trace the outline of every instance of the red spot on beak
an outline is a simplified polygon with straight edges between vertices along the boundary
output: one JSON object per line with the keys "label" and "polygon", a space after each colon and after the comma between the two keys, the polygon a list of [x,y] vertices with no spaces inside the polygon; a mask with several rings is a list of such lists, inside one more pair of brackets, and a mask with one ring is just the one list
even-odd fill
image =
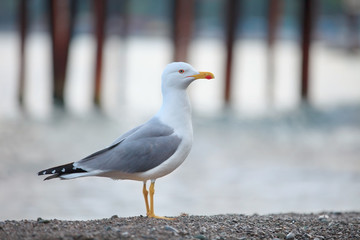
{"label": "red spot on beak", "polygon": [[208,75],[204,78],[208,79],[212,79],[212,76]]}

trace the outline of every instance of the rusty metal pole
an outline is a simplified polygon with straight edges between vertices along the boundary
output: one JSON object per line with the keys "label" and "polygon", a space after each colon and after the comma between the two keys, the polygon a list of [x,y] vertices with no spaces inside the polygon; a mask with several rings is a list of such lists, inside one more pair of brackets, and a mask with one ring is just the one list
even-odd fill
{"label": "rusty metal pole", "polygon": [[103,49],[105,33],[106,11],[107,1],[105,0],[94,0],[93,4],[94,8],[95,22],[95,32],[97,45],[96,50],[95,82],[94,95],[94,102],[96,106],[100,107],[101,95],[101,81],[103,61]]}
{"label": "rusty metal pole", "polygon": [[174,5],[173,33],[174,51],[174,61],[186,61],[188,53],[188,47],[190,43],[192,33],[192,29],[194,18],[194,8],[195,0],[175,0]]}
{"label": "rusty metal pole", "polygon": [[275,81],[274,77],[275,73],[274,52],[274,47],[276,38],[279,19],[280,16],[281,0],[269,0],[267,3],[268,16],[267,27],[267,84],[266,95],[267,93],[266,99],[269,106],[273,105],[275,96]]}
{"label": "rusty metal pole", "polygon": [[229,105],[231,101],[231,81],[232,75],[233,55],[233,46],[235,38],[236,26],[237,28],[238,12],[237,12],[239,1],[237,0],[227,0],[226,5],[226,55],[225,78],[225,82],[224,97],[225,105]]}
{"label": "rusty metal pole", "polygon": [[27,34],[27,17],[28,19],[27,10],[27,0],[20,0],[19,5],[19,22],[20,42],[20,56],[19,77],[18,99],[21,107],[22,106],[23,106],[25,76],[25,46]]}
{"label": "rusty metal pole", "polygon": [[72,22],[69,9],[70,8],[70,4],[69,0],[49,0],[50,16],[50,25],[52,41],[53,65],[53,93],[54,103],[62,107],[64,106],[64,98],[63,94],[64,90],[66,73],[67,65],[68,53],[71,31]]}
{"label": "rusty metal pole", "polygon": [[311,43],[313,26],[314,10],[314,0],[304,0],[300,2],[302,2],[301,23],[301,35],[302,39],[301,40],[302,58],[301,63],[301,98],[304,103],[308,103],[309,97],[309,85],[310,77],[309,79],[310,53]]}

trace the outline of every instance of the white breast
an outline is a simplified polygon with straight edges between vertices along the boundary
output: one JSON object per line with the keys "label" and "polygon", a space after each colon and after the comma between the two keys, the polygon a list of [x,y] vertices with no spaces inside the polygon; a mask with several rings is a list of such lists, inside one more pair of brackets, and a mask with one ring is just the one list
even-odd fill
{"label": "white breast", "polygon": [[156,179],[164,176],[172,172],[173,171],[182,164],[190,152],[192,145],[192,138],[186,138],[188,139],[183,139],[176,152],[168,159],[158,166],[152,169],[142,173],[136,174],[138,178],[139,177],[143,180]]}

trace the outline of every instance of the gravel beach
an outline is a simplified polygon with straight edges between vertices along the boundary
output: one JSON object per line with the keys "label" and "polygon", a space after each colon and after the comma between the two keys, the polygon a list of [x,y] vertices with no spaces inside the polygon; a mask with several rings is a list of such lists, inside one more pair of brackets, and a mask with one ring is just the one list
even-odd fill
{"label": "gravel beach", "polygon": [[235,214],[207,216],[189,216],[185,214],[171,221],[166,220],[150,219],[142,216],[138,217],[120,218],[115,215],[107,219],[80,221],[48,220],[40,218],[36,220],[8,221],[9,220],[0,222],[0,239],[75,239],[79,240],[92,239],[244,239],[312,239],[316,240],[331,239],[360,239],[360,212],[349,212],[345,213],[339,212],[325,212],[327,213],[309,214],[296,214],[292,213],[286,214],[254,215],[241,215]]}

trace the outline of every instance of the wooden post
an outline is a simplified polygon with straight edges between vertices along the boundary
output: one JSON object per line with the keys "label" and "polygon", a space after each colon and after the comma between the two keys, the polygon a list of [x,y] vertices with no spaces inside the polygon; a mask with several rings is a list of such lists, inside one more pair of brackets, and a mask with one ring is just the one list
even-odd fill
{"label": "wooden post", "polygon": [[360,25],[358,19],[359,15],[357,15],[353,12],[349,12],[349,11],[345,13],[346,19],[346,23],[348,28],[347,35],[347,44],[348,52],[351,53],[356,53],[356,50],[360,47],[359,40],[359,33]]}
{"label": "wooden post", "polygon": [[173,33],[174,51],[174,61],[186,61],[187,59],[188,47],[191,39],[193,22],[194,14],[194,0],[175,0],[174,7]]}
{"label": "wooden post", "polygon": [[301,69],[301,97],[303,102],[308,103],[309,97],[309,83],[310,79],[309,77],[310,55],[311,42],[312,36],[312,32],[314,12],[314,0],[302,0],[301,27],[301,38],[302,36],[301,43],[302,54]]}
{"label": "wooden post", "polygon": [[273,105],[274,99],[275,81],[274,76],[275,72],[274,70],[275,66],[274,61],[274,48],[276,37],[280,13],[281,4],[280,0],[269,0],[267,3],[268,16],[267,35],[267,86],[266,93],[267,95],[266,100],[269,106]]}
{"label": "wooden post", "polygon": [[27,34],[27,17],[28,19],[27,10],[27,0],[20,0],[19,5],[19,22],[20,42],[20,59],[19,74],[19,78],[18,99],[21,107],[22,106],[23,106],[25,75],[25,46]]}
{"label": "wooden post", "polygon": [[70,4],[69,0],[49,0],[50,16],[50,25],[52,41],[53,65],[53,79],[54,83],[53,88],[53,93],[54,103],[60,106],[64,106],[64,99],[63,94],[64,90],[66,73],[68,54],[69,45],[71,32],[72,20],[69,9],[70,8]]}
{"label": "wooden post", "polygon": [[105,32],[106,12],[107,1],[105,0],[94,0],[93,4],[94,8],[95,22],[95,32],[97,45],[96,52],[95,80],[94,97],[94,101],[95,105],[99,107],[100,106],[101,88],[101,81],[103,61],[103,49]]}
{"label": "wooden post", "polygon": [[129,0],[121,0],[120,3],[120,15],[123,21],[123,23],[121,27],[120,36],[122,39],[126,39],[127,36],[129,31],[129,15],[128,10],[130,2]]}
{"label": "wooden post", "polygon": [[235,38],[235,34],[237,25],[238,15],[238,11],[237,13],[239,1],[237,0],[227,0],[226,3],[226,55],[225,78],[224,100],[226,105],[229,105],[231,101],[231,83],[232,73],[233,53],[233,46]]}

